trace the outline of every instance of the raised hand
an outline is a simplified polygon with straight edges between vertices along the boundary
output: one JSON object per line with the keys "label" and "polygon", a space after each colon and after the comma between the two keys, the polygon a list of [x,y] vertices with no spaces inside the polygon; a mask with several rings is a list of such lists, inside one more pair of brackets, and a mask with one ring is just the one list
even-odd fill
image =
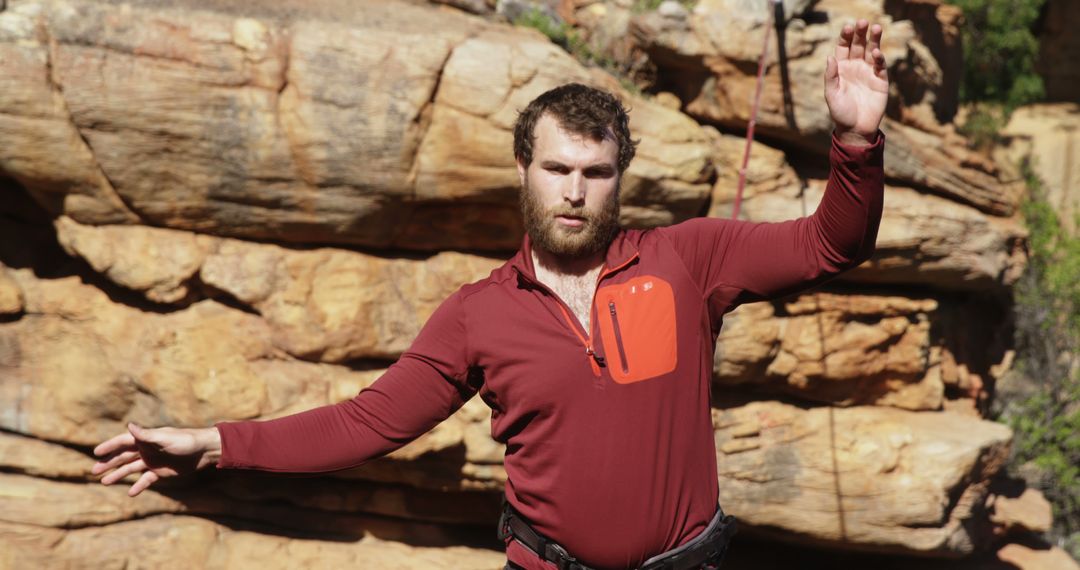
{"label": "raised hand", "polygon": [[870,26],[866,20],[859,20],[855,26],[845,25],[834,53],[828,60],[825,75],[825,98],[838,135],[843,142],[854,144],[868,144],[874,140],[887,104],[889,85],[885,59],[880,49],[882,30],[881,25]]}
{"label": "raised hand", "polygon": [[94,450],[94,454],[103,459],[93,465],[91,472],[95,475],[106,473],[101,480],[102,484],[109,485],[131,474],[141,474],[128,491],[129,496],[134,497],[162,478],[191,473],[217,462],[221,451],[220,437],[216,428],[194,429],[164,428],[146,429],[129,422],[127,433],[120,434],[98,445]]}

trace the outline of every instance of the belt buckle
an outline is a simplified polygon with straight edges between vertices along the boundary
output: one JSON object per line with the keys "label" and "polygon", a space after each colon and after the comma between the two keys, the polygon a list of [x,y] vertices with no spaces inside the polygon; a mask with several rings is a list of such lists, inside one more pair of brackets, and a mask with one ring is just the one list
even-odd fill
{"label": "belt buckle", "polygon": [[[574,563],[577,562],[575,558],[569,554],[567,550],[557,543],[548,543],[547,547],[553,550],[557,556],[557,560],[553,560],[559,570],[569,570]],[[544,553],[545,557],[547,553]]]}
{"label": "belt buckle", "polygon": [[505,541],[508,537],[513,536],[510,527],[510,514],[508,509],[504,506],[499,518],[497,532],[497,538],[501,541]]}

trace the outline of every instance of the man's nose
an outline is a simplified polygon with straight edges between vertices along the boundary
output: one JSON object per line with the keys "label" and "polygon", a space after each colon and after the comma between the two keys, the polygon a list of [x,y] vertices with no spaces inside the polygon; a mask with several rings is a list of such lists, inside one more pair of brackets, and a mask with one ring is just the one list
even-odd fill
{"label": "man's nose", "polygon": [[564,193],[564,198],[574,206],[579,206],[584,204],[586,189],[584,176],[579,172],[575,172],[570,175],[567,188]]}

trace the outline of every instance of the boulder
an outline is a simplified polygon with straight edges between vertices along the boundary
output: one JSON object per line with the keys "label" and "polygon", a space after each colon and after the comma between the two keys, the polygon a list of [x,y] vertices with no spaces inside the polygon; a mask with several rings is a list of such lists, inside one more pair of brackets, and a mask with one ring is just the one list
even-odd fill
{"label": "boulder", "polygon": [[36,477],[71,480],[94,480],[90,470],[92,463],[86,455],[71,448],[35,438],[8,432],[0,432],[0,457],[3,457],[3,467],[5,471],[19,473]]}
{"label": "boulder", "polygon": [[1025,488],[1021,491],[1014,493],[1002,493],[992,494],[987,500],[987,506],[990,511],[990,521],[1000,528],[999,532],[1003,534],[1023,533],[1042,534],[1050,531],[1054,524],[1054,517],[1053,508],[1048,500],[1036,489]]}
{"label": "boulder", "polygon": [[946,413],[918,413],[884,407],[826,408],[804,409],[777,402],[762,401],[714,412],[720,483],[720,503],[755,533],[785,541],[797,541],[837,548],[960,558],[985,548],[992,537],[982,509],[989,478],[1007,462],[1012,432],[1002,424]]}
{"label": "boulder", "polygon": [[148,300],[159,303],[172,303],[184,301],[193,294],[191,279],[197,274],[215,238],[183,231],[141,226],[117,225],[91,226],[79,224],[64,215],[55,220],[57,240],[68,254],[86,260],[94,271],[122,286],[143,293]]}
{"label": "boulder", "polygon": [[1008,565],[1008,570],[1014,569],[1023,570],[1080,570],[1080,564],[1060,547],[1039,545],[1034,547],[1022,544],[1013,543],[1006,545],[999,550],[997,554],[999,560]]}
{"label": "boulder", "polygon": [[187,509],[183,503],[159,493],[148,493],[133,501],[122,485],[109,487],[94,483],[63,482],[16,474],[0,473],[0,519],[4,522],[55,528],[72,528],[106,525],[121,521],[146,517],[168,512],[181,512]]}
{"label": "boulder", "polygon": [[714,357],[714,379],[723,394],[737,387],[740,392],[792,396],[801,400],[843,406],[872,404],[914,410],[936,410],[948,406],[952,400],[969,399],[979,405],[986,404],[987,390],[1007,367],[1008,326],[1005,315],[985,312],[985,304],[975,301],[967,305],[947,296],[936,298],[916,298],[849,291],[842,294],[829,292],[809,293],[778,302],[744,304],[726,316]]}
{"label": "boulder", "polygon": [[931,320],[937,317],[937,302],[931,299],[820,294],[802,296],[784,304],[756,303],[742,306],[728,316],[718,341],[714,369],[717,382],[723,385],[740,385],[766,392],[790,394],[804,399],[842,405],[868,404],[885,405],[915,410],[937,410],[943,405],[945,385],[941,375],[941,340],[930,338]]}
{"label": "boulder", "polygon": [[395,358],[408,347],[432,312],[461,285],[486,277],[503,260],[445,251],[425,259],[391,258],[332,248],[300,249],[207,236],[185,231],[126,225],[84,226],[64,216],[56,221],[58,239],[68,252],[86,260],[92,268],[117,284],[139,292],[153,302],[183,301],[197,284],[208,286],[210,295],[229,299],[260,315],[271,328],[274,345],[299,358],[335,363],[358,358]]}
{"label": "boulder", "polygon": [[1014,213],[1024,194],[1024,183],[1018,171],[1012,164],[993,157],[988,157],[970,148],[966,140],[947,129],[941,134],[931,133],[887,119],[883,122],[882,129],[887,138],[885,156],[885,171],[886,177],[927,192],[937,194],[954,201],[973,206],[983,212],[998,216],[1008,216]]}

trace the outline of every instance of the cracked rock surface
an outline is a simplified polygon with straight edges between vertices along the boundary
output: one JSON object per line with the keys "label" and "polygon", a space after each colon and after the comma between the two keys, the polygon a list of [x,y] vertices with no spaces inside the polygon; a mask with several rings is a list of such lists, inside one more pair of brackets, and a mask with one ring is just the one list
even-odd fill
{"label": "cracked rock surface", "polygon": [[[611,64],[585,65],[535,30],[508,25],[495,3],[469,0],[318,1],[9,0],[0,14],[0,553],[0,568],[170,568],[501,568],[505,559],[493,531],[507,477],[486,404],[476,397],[435,429],[391,454],[351,470],[307,478],[211,471],[158,486],[132,501],[121,486],[102,488],[89,473],[92,447],[133,421],[149,426],[205,426],[221,420],[268,419],[346,400],[374,382],[412,340],[439,303],[463,284],[483,278],[519,247],[522,233],[511,131],[516,113],[538,94],[562,82],[579,81],[613,90],[629,105],[638,154],[621,183],[622,224],[644,229],[700,216],[730,217],[742,164],[746,108],[766,19],[737,0],[701,0],[691,9],[672,1],[650,11],[625,0],[557,2],[547,7]],[[1007,561],[1060,562],[1059,550],[1035,551],[1020,543],[1050,516],[1036,492],[1003,491],[997,480],[1012,438],[1007,428],[982,418],[1012,357],[1007,298],[1025,263],[1016,156],[1056,155],[1043,126],[1076,115],[1069,105],[1017,112],[1009,156],[974,153],[955,129],[956,12],[937,0],[787,0],[784,5],[785,64],[770,65],[740,216],[750,222],[773,222],[811,214],[824,192],[827,115],[820,101],[820,69],[843,14],[890,22],[888,49],[896,91],[884,129],[888,138],[886,206],[874,259],[831,283],[789,298],[743,306],[727,315],[716,345],[712,403],[722,505],[744,522],[731,568],[788,567],[809,560],[891,570],[918,556],[920,567],[983,570]],[[1071,173],[1050,180],[1066,196]]]}

